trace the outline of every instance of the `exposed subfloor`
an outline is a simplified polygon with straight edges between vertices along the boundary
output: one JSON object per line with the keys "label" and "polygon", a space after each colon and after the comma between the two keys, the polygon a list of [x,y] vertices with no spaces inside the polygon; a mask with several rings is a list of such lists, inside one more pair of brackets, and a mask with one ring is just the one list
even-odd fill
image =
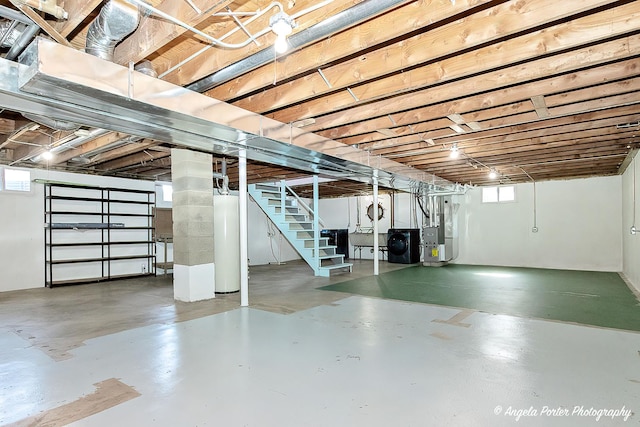
{"label": "exposed subfloor", "polygon": [[[315,279],[306,265],[298,262],[251,268],[250,308],[239,308],[239,294],[220,295],[214,300],[190,304],[173,302],[170,278],[159,277],[62,288],[0,293],[0,425],[148,426],[333,426],[640,425],[640,333],[420,303],[393,300],[315,289],[329,284],[371,275],[371,261],[355,261],[354,273]],[[381,262],[381,272],[407,267]]]}

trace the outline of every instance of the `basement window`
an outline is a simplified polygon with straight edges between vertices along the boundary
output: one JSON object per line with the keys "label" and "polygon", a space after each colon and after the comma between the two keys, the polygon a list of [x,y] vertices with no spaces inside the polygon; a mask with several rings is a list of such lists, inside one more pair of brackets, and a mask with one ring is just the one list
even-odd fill
{"label": "basement window", "polygon": [[168,185],[164,184],[163,186],[162,184],[162,197],[164,202],[172,202],[172,185]]}
{"label": "basement window", "polygon": [[27,192],[31,192],[31,175],[29,171],[10,169],[2,169],[2,181],[0,187],[1,190],[6,191]]}
{"label": "basement window", "polygon": [[482,203],[491,203],[510,202],[515,201],[515,186],[494,186],[492,187],[482,187]]}

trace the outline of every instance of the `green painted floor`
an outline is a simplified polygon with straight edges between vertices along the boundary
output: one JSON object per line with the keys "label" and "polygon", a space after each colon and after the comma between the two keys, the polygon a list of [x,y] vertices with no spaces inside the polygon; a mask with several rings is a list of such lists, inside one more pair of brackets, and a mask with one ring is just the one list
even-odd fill
{"label": "green painted floor", "polygon": [[627,330],[640,331],[640,303],[617,273],[521,268],[474,266],[452,264],[444,267],[431,267],[413,266],[402,269],[322,287],[318,289],[399,300],[473,309],[489,313],[514,315],[522,317],[546,319]]}

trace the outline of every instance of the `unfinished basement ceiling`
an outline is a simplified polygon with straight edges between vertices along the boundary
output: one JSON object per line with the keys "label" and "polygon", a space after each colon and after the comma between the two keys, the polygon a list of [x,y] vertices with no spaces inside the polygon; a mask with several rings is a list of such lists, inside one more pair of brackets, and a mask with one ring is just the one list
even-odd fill
{"label": "unfinished basement ceiling", "polygon": [[[284,1],[282,11],[296,19],[289,41],[289,52],[275,56],[272,46],[277,36],[268,28],[271,18],[281,11],[266,1],[155,0],[150,3],[159,10],[231,45],[249,41],[244,47],[232,49],[214,46],[210,42],[156,14],[142,14],[138,28],[114,49],[113,62],[124,65],[148,60],[162,80],[200,91],[213,98],[369,152],[458,183],[478,185],[617,174],[629,151],[640,146],[640,96],[640,1],[551,0],[487,1],[480,0],[388,1]],[[8,108],[0,114],[0,161],[5,164],[47,167],[45,163],[32,161],[42,152],[79,137],[78,144],[56,154],[48,167],[78,172],[163,180],[170,180],[170,143],[133,137],[115,132],[93,133],[91,128],[55,130],[53,124],[35,123]],[[72,0],[59,1],[69,18],[59,19],[11,1],[0,0],[2,5],[36,21],[44,29],[38,33],[83,51],[89,26],[107,2]],[[307,173],[259,162],[248,163],[249,183],[303,177]],[[323,197],[367,192],[367,184],[336,181],[322,184]],[[233,157],[229,169],[232,188],[238,178]],[[3,43],[2,56],[11,50],[11,43]],[[458,148],[459,158],[450,158],[453,147]],[[499,178],[488,178],[492,168]],[[252,42],[246,34],[257,35]]]}

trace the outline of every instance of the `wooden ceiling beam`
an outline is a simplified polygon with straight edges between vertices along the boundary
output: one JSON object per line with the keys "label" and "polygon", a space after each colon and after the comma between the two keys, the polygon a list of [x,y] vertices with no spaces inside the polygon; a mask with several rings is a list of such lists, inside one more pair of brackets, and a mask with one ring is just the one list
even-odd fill
{"label": "wooden ceiling beam", "polygon": [[457,135],[439,139],[437,143],[449,144],[456,143],[465,145],[477,145],[485,138],[501,138],[503,142],[526,135],[533,137],[540,137],[555,134],[599,128],[610,127],[606,132],[615,132],[617,124],[633,121],[640,117],[640,110],[634,105],[584,113],[533,122],[519,124],[476,132],[472,134]]}
{"label": "wooden ceiling beam", "polygon": [[[602,31],[605,37],[612,37],[611,27],[601,25],[605,18],[596,14],[555,26],[549,36],[539,27],[559,19],[610,3],[602,0],[583,0],[578,8],[574,3],[559,3],[553,0],[525,0],[515,3],[509,2],[486,9],[443,26],[401,41],[392,46],[387,46],[353,59],[322,69],[323,75],[313,73],[278,86],[266,86],[262,91],[234,102],[236,106],[262,113],[305,101],[313,97],[349,88],[360,101],[370,101],[377,98],[416,89],[436,81],[452,80],[464,75],[476,73],[478,68],[493,68],[505,66],[506,61],[513,63],[566,48],[568,39],[575,46],[599,38],[600,34],[585,33],[583,28],[593,28],[595,32]],[[523,35],[455,57],[456,67],[445,65],[452,53],[465,51],[527,31],[537,28],[532,34]],[[618,13],[612,13],[615,9],[607,10],[606,22],[618,21],[632,11],[638,11],[637,7],[622,7]],[[623,34],[631,24],[627,22],[625,28],[613,30],[615,34]],[[433,64],[432,66],[411,70],[419,64]],[[509,56],[496,54],[496,51],[509,52]],[[545,45],[544,52],[540,48],[540,43]],[[327,85],[325,79],[332,85]]]}
{"label": "wooden ceiling beam", "polygon": [[[143,18],[137,30],[116,47],[114,55],[114,62],[125,65],[131,62],[136,63],[162,48],[176,38],[185,33],[186,29],[160,17],[153,15]],[[213,2],[206,0],[191,0],[196,7],[201,10],[200,14],[184,0],[164,0],[156,8],[193,27],[197,26],[204,21],[210,18],[210,15],[222,10],[227,6],[233,3],[233,0],[220,0]]]}
{"label": "wooden ceiling beam", "polygon": [[4,118],[0,118],[0,134],[10,134],[16,131],[16,122],[13,120]]}
{"label": "wooden ceiling beam", "polygon": [[102,0],[64,0],[64,8],[67,12],[69,16],[67,20],[59,22],[53,25],[61,36],[66,37],[75,31],[78,26],[84,22],[87,18],[102,2]]}
{"label": "wooden ceiling beam", "polygon": [[[474,159],[480,161],[487,156],[506,154],[515,155],[519,153],[533,152],[537,150],[544,150],[559,147],[568,147],[580,144],[599,144],[624,146],[635,143],[635,139],[630,131],[621,135],[617,138],[609,134],[603,135],[601,129],[576,133],[560,134],[536,139],[526,138],[505,143],[488,144],[464,149],[459,161],[466,162],[470,156],[472,163]],[[448,151],[438,150],[416,155],[408,155],[402,159],[403,163],[417,167],[437,160],[451,162]]]}
{"label": "wooden ceiling beam", "polygon": [[92,151],[105,146],[128,136],[125,134],[114,132],[110,132],[106,134],[91,140],[77,147],[72,148],[66,151],[56,154],[52,160],[51,159],[52,164],[60,164],[68,161],[74,157],[82,156]]}
{"label": "wooden ceiling beam", "polygon": [[63,36],[47,21],[39,15],[40,14],[27,5],[23,4],[16,0],[9,0],[14,6],[22,12],[41,28],[44,32],[50,36],[55,41],[66,46],[71,46],[68,40]]}
{"label": "wooden ceiling beam", "polygon": [[151,150],[149,151],[144,151],[133,154],[126,157],[105,162],[99,165],[100,170],[112,172],[113,171],[119,171],[131,169],[137,166],[144,166],[156,161],[157,160],[166,158],[170,158],[170,154]]}
{"label": "wooden ceiling beam", "polygon": [[[401,132],[397,128],[398,136],[394,138],[384,138],[377,132],[344,139],[340,142],[350,145],[358,144],[361,149],[379,150],[388,147],[399,148],[403,145],[424,141],[427,134],[434,142],[436,146],[452,138],[457,142],[462,141],[460,134],[451,132],[444,120],[436,120],[407,127],[403,127]],[[607,109],[614,112],[616,107],[632,106],[640,103],[639,93],[630,93],[608,97],[605,92],[598,92],[602,97],[595,100],[580,103],[561,106],[553,109],[553,114],[547,120],[600,111]],[[485,117],[484,121],[479,122],[484,130],[466,133],[465,137],[474,139],[494,129],[517,126],[525,126],[531,123],[542,126],[554,126],[556,122],[542,121],[535,112],[531,111],[526,113],[492,118]],[[508,111],[511,106],[505,106],[498,111]],[[429,125],[434,127],[430,129],[424,129]]]}
{"label": "wooden ceiling beam", "polygon": [[[486,145],[486,143],[500,143],[527,138],[539,138],[556,134],[608,127],[607,133],[617,133],[616,125],[636,120],[640,116],[636,107],[626,106],[613,109],[546,120],[487,130],[468,135],[459,135],[442,138],[437,141],[436,147],[442,145],[451,146],[455,141],[462,150],[472,146]],[[396,154],[403,151],[409,151],[429,148],[425,142],[418,142],[399,146],[384,146],[380,148],[371,148],[371,152],[377,155]]]}
{"label": "wooden ceiling beam", "polygon": [[[275,35],[270,31],[257,40],[259,45],[253,43],[243,48],[234,50],[214,48],[199,53],[196,59],[191,60],[165,76],[166,81],[179,85],[185,85],[201,79],[214,71],[219,70],[267,47],[272,45],[275,41]],[[201,42],[194,40],[181,40],[178,44],[174,44],[171,48],[162,52],[162,56],[153,61],[159,71],[167,70],[177,63],[198,53],[206,45]],[[308,27],[352,5],[351,0],[334,0],[333,2],[298,19],[296,32]],[[238,28],[231,18],[227,17],[216,21],[210,26],[199,28],[207,33],[219,38],[230,31]],[[291,15],[316,5],[314,0],[298,0],[294,2],[284,3],[285,12]],[[256,33],[268,27],[270,17],[278,12],[278,8],[275,8],[246,27],[252,33]],[[234,12],[254,12],[268,6],[269,2],[241,2],[238,7],[233,9]],[[242,31],[237,31],[227,42],[239,42],[247,38]]]}
{"label": "wooden ceiling beam", "polygon": [[[560,133],[548,136],[529,137],[531,135],[524,135],[519,138],[512,138],[508,141],[504,141],[492,139],[488,139],[472,146],[463,147],[461,158],[470,157],[475,158],[484,153],[492,150],[517,152],[521,147],[548,146],[565,141],[578,141],[589,140],[594,141],[599,139],[612,141],[613,144],[625,144],[634,143],[637,139],[634,133],[630,132],[616,134],[603,131],[600,127],[592,130],[580,130],[573,132]],[[449,149],[441,147],[430,147],[427,149],[419,149],[398,153],[390,157],[403,163],[412,163],[418,161],[426,161],[438,158],[449,159]]]}
{"label": "wooden ceiling beam", "polygon": [[[316,117],[315,123],[304,128],[313,131],[335,127],[390,114],[394,115],[398,111],[410,110],[461,97],[467,97],[484,92],[516,85],[515,90],[518,94],[518,101],[529,99],[533,92],[523,92],[524,83],[577,71],[584,72],[586,68],[600,66],[610,61],[623,60],[640,53],[640,34],[601,43],[598,50],[594,50],[592,46],[581,48],[565,53],[534,60],[526,64],[517,65],[460,80],[450,84],[441,85],[357,106],[349,95],[345,102],[337,98],[345,97],[340,92],[282,110],[267,116],[286,123],[306,117]],[[444,67],[449,64],[457,69],[461,67],[473,67],[468,62],[478,60],[471,56],[459,64],[462,58],[454,57],[448,60],[417,69],[424,72],[430,82],[440,82]],[[505,100],[485,97],[488,102],[484,106],[505,104]],[[341,109],[347,106],[351,107],[348,114],[344,114]],[[612,80],[605,75],[600,75],[600,81]],[[551,86],[550,91],[556,92],[563,89]],[[457,108],[444,115],[462,111]],[[475,68],[476,72],[482,72],[483,68]],[[634,64],[633,69],[637,76],[637,70]],[[583,36],[582,41],[588,40]],[[537,90],[536,94],[543,93]]]}
{"label": "wooden ceiling beam", "polygon": [[[637,77],[639,73],[637,65],[637,59],[629,59],[614,63],[582,70],[559,76],[522,84],[505,88],[494,88],[488,92],[476,95],[471,92],[463,99],[450,100],[452,96],[459,95],[456,85],[447,84],[432,89],[429,93],[429,106],[421,106],[399,113],[391,114],[395,121],[400,126],[444,117],[452,112],[459,112],[466,113],[491,108],[495,106],[513,105],[520,106],[527,101],[532,93],[545,94],[559,94],[574,90],[584,89],[594,91],[593,86],[604,84],[612,81]],[[315,132],[325,137],[338,140],[348,136],[372,132],[382,127],[388,126],[389,120],[387,116],[378,116],[356,123],[351,122],[336,128]],[[472,78],[468,86],[475,84],[482,84],[481,80]],[[515,113],[522,110],[519,107]]]}
{"label": "wooden ceiling beam", "polygon": [[[158,142],[145,139],[133,142],[127,142],[123,145],[105,152],[90,157],[91,163],[99,165],[106,162],[120,158],[127,158],[128,155],[139,153],[145,150],[150,149],[159,144]],[[166,155],[170,153],[162,152]],[[151,151],[157,152],[155,149]]]}
{"label": "wooden ceiling beam", "polygon": [[[302,52],[293,53],[284,58],[285,66],[275,69],[271,64],[248,76],[242,76],[235,80],[212,90],[208,94],[213,97],[222,96],[226,99],[235,98],[261,89],[265,90],[237,101],[235,105],[258,112],[264,112],[301,101],[313,95],[318,95],[349,87],[380,76],[384,69],[391,72],[424,62],[423,55],[431,54],[435,55],[449,43],[466,42],[471,43],[478,42],[474,34],[460,39],[461,30],[457,32],[448,25],[448,33],[439,27],[462,15],[472,14],[474,8],[492,3],[488,1],[473,2],[463,1],[453,5],[442,2],[425,0],[411,3],[374,19],[351,30],[340,33]],[[321,63],[330,64],[354,54],[364,46],[375,46],[426,27],[429,31],[398,43],[396,48],[385,47],[350,60],[322,69],[322,73],[316,72],[319,54],[323,59]],[[289,79],[297,75],[302,77],[273,88],[274,71],[280,80]],[[422,42],[423,38],[440,39],[441,44]],[[515,7],[502,6],[504,14]],[[415,48],[421,44],[429,45],[429,49]],[[463,22],[471,18],[462,17]],[[327,85],[325,78],[332,84]],[[493,28],[482,35],[490,33]],[[425,13],[420,10],[430,11]]]}

